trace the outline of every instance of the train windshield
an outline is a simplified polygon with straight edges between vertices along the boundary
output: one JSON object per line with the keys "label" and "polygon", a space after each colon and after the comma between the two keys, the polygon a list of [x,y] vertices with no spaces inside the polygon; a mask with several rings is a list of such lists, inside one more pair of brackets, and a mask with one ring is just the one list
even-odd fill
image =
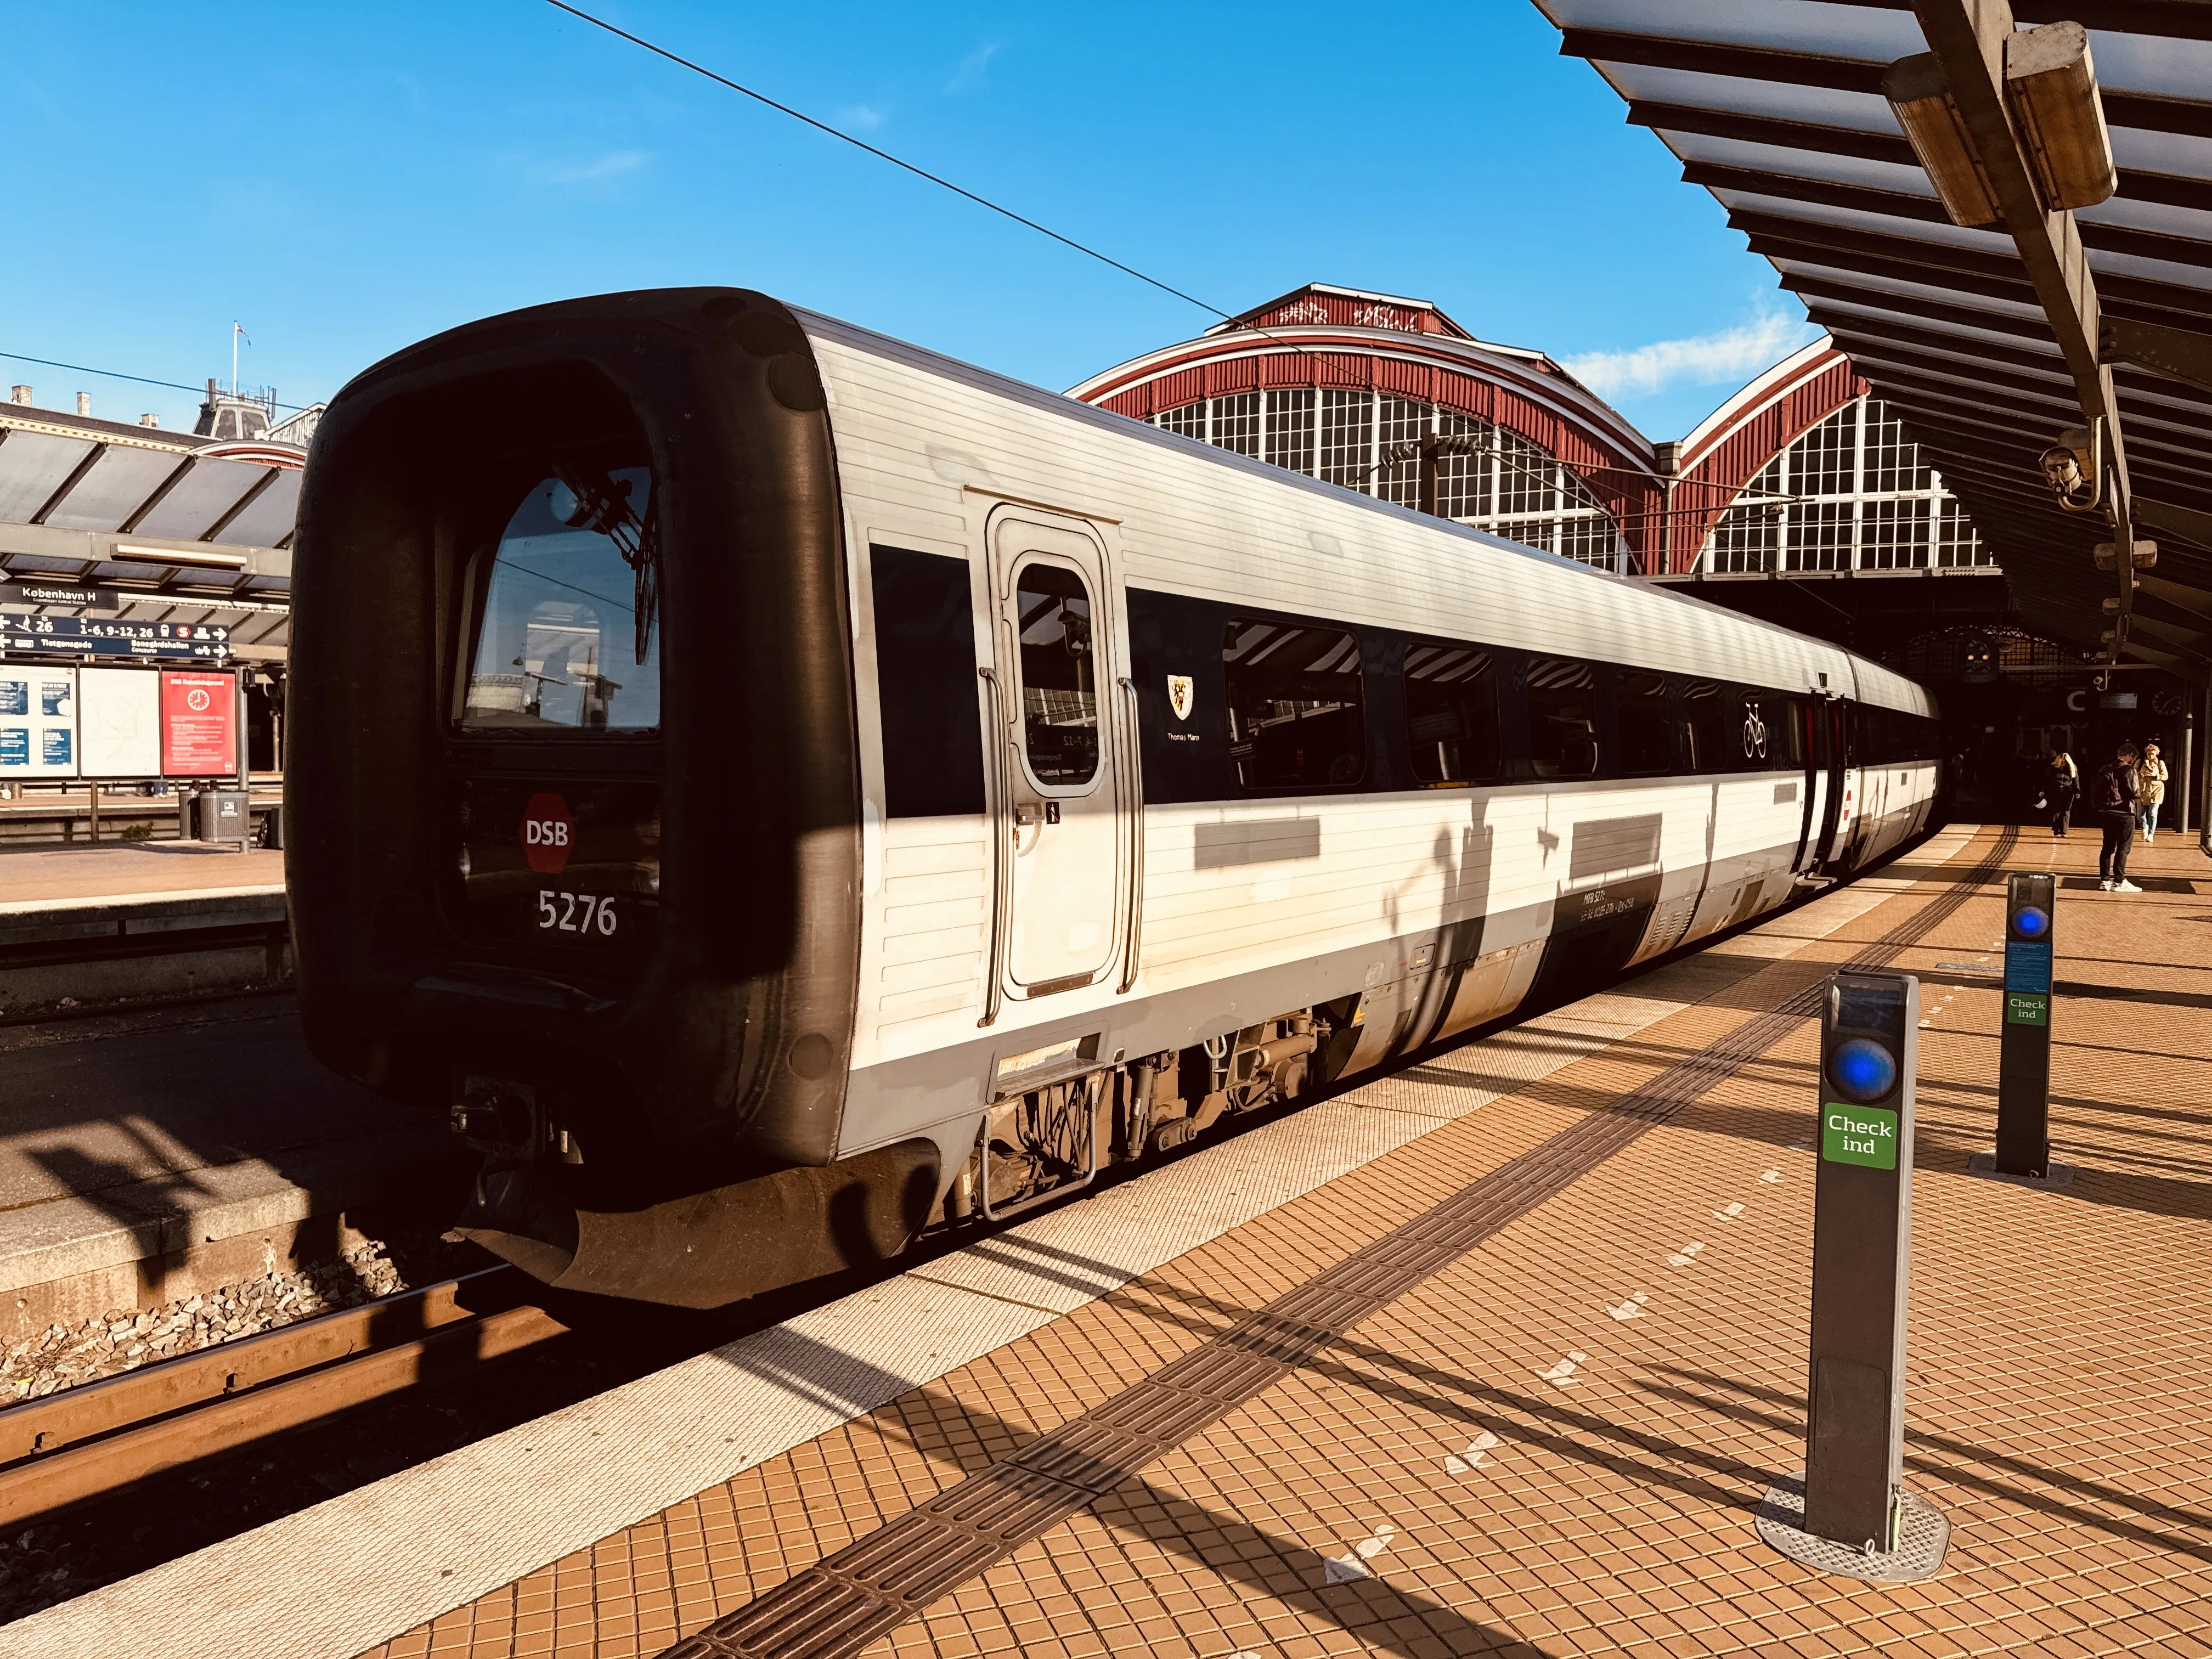
{"label": "train windshield", "polygon": [[475,575],[479,617],[461,725],[470,729],[572,732],[655,730],[659,725],[659,548],[650,472],[644,466],[607,470],[583,465],[561,465],[526,491],[496,544],[480,555]]}

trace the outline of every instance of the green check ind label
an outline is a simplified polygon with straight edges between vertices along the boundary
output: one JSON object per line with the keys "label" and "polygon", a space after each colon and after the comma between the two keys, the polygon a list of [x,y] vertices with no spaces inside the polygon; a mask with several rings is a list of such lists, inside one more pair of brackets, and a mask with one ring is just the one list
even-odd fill
{"label": "green check ind label", "polygon": [[1821,1156],[1825,1160],[1893,1170],[1897,1168],[1899,1114],[1883,1109],[1855,1107],[1830,1103],[1824,1107]]}
{"label": "green check ind label", "polygon": [[2048,994],[2008,991],[2005,994],[2005,1022],[2009,1024],[2048,1026],[2050,998]]}

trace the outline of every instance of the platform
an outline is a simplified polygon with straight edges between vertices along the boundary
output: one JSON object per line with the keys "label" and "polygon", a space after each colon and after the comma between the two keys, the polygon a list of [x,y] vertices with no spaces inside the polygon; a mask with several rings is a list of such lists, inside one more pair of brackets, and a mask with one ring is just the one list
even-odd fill
{"label": "platform", "polygon": [[452,1211],[469,1173],[441,1120],[388,1103],[321,1068],[307,1051],[289,996],[270,996],[0,1030],[0,1342],[118,1309],[149,1309],[276,1267],[331,1258],[348,1242],[382,1233],[387,1217]]}
{"label": "platform", "polygon": [[109,842],[96,846],[62,848],[0,849],[0,906],[254,888],[281,890],[284,880],[283,851],[257,848],[242,854],[231,846],[192,842]]}
{"label": "platform", "polygon": [[[2212,1653],[2212,1380],[2203,1362],[2212,1224],[2212,971],[2203,963],[2212,866],[2178,838],[2136,852],[2142,895],[2063,889],[2058,915],[2052,1136],[2077,1176],[2063,1192],[2033,1192],[1966,1173],[1992,1133],[2002,867],[2093,871],[2094,841],[1951,831],[1866,880],[1705,952],[1317,1105],[742,1341],[8,1627],[4,1655],[444,1656],[823,1654],[1234,1655]],[[1819,1574],[1768,1549],[1753,1526],[1762,1493],[1802,1465],[1817,985],[1845,961],[1917,972],[1924,984],[1905,1479],[1952,1523],[1947,1566],[1925,1583],[1880,1586]]]}

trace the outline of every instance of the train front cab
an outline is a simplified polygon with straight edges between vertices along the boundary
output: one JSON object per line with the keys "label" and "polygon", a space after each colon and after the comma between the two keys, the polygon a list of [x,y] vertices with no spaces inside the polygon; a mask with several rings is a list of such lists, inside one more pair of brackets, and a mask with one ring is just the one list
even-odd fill
{"label": "train front cab", "polygon": [[539,307],[453,330],[376,365],[337,397],[316,436],[300,512],[288,793],[288,866],[307,1037],[323,1063],[392,1097],[446,1113],[488,1160],[463,1230],[556,1285],[699,1305],[900,1249],[937,1192],[939,1153],[930,1142],[892,1146],[832,1172],[852,1026],[860,856],[850,638],[835,470],[821,383],[805,332],[781,304],[735,289],[623,295]]}

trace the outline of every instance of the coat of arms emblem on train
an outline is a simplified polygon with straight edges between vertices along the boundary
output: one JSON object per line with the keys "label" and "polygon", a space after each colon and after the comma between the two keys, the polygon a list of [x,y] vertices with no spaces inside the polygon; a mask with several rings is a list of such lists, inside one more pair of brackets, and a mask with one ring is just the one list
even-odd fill
{"label": "coat of arms emblem on train", "polygon": [[1166,677],[1169,706],[1178,720],[1186,720],[1189,717],[1194,699],[1194,680],[1190,676],[1170,675]]}

